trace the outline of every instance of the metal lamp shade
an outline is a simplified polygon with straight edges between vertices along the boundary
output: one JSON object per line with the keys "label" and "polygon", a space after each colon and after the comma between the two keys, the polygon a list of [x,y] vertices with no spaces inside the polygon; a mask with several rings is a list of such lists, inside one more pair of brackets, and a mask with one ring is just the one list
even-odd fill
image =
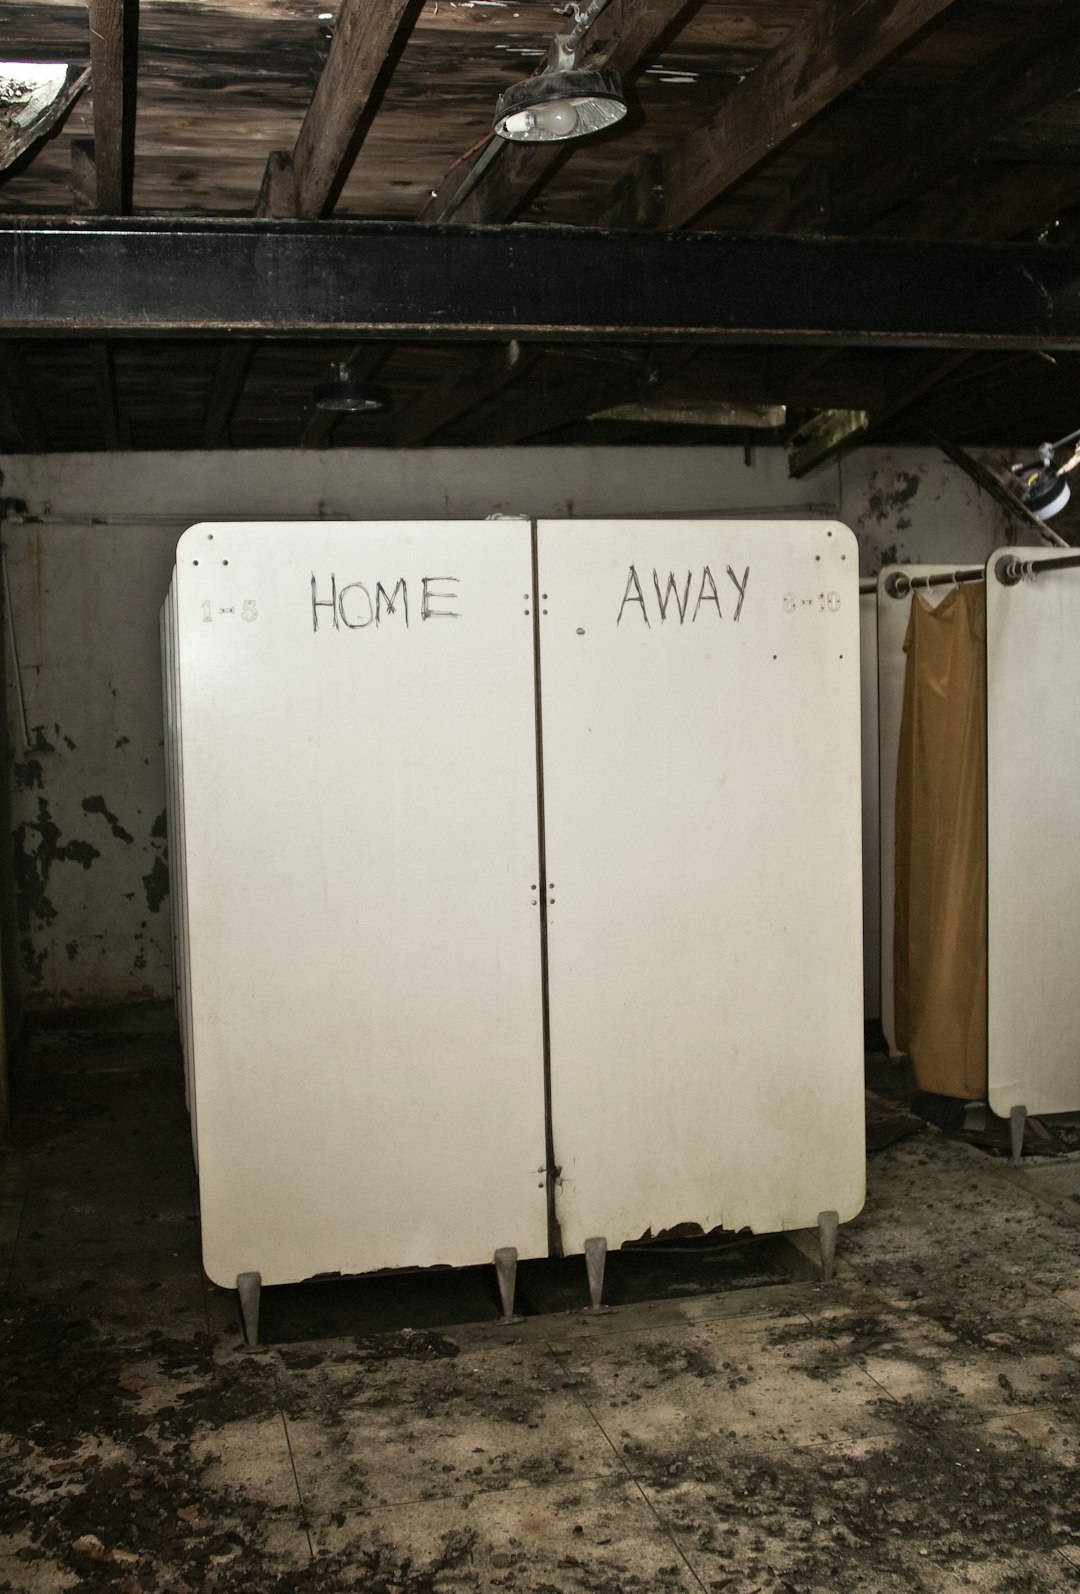
{"label": "metal lamp shade", "polygon": [[621,79],[617,73],[609,70],[570,70],[561,72],[548,72],[512,85],[499,97],[493,126],[497,134],[506,139],[523,142],[551,142],[583,137],[614,125],[627,114]]}

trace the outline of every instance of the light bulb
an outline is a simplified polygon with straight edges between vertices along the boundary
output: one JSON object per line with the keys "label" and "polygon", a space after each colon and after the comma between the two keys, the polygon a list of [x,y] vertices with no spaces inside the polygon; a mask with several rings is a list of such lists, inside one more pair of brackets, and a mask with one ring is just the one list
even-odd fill
{"label": "light bulb", "polygon": [[534,106],[532,112],[535,124],[539,128],[556,138],[571,137],[578,124],[578,116],[575,107],[568,101],[551,101]]}
{"label": "light bulb", "polygon": [[531,131],[534,125],[533,113],[528,108],[510,115],[506,117],[502,129],[503,135],[509,138],[525,138]]}

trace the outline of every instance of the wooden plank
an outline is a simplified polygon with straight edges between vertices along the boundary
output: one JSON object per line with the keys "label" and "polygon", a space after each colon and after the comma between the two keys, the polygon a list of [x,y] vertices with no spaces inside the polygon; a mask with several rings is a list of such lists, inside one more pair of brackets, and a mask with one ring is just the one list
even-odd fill
{"label": "wooden plank", "polygon": [[5,433],[16,438],[20,447],[31,453],[45,452],[50,445],[34,392],[30,372],[20,348],[15,343],[5,342],[0,345],[0,425]]}
{"label": "wooden plank", "polygon": [[291,152],[274,150],[268,157],[254,213],[258,217],[283,219],[297,216],[297,197],[295,176]]}
{"label": "wooden plank", "polygon": [[515,339],[504,345],[484,346],[466,353],[439,383],[421,392],[401,415],[396,432],[397,447],[415,447],[427,441],[453,422],[501,391],[535,365],[542,351],[536,346],[524,347]]}
{"label": "wooden plank", "polygon": [[526,441],[572,424],[603,408],[640,400],[645,393],[653,395],[694,357],[698,349],[691,347],[667,347],[627,368],[600,368],[581,378],[562,382],[548,390],[523,394],[517,402],[501,407],[486,430],[485,440],[494,446]]}
{"label": "wooden plank", "polygon": [[[997,163],[990,165],[980,162],[977,167],[967,164],[945,184],[929,188],[899,210],[871,224],[866,230],[871,235],[898,233],[906,237],[937,239],[1005,240],[1036,233],[1054,222],[1059,215],[1080,203],[1080,166],[1063,164]],[[1051,241],[1060,241],[1055,233]]]}
{"label": "wooden plank", "polygon": [[297,217],[321,217],[331,213],[358,152],[367,126],[396,57],[418,11],[420,0],[342,0],[330,51],[310,103],[293,152]]}
{"label": "wooden plank", "polygon": [[986,64],[964,75],[962,80],[937,94],[916,125],[898,127],[894,146],[883,152],[879,145],[832,197],[832,223],[837,230],[859,231],[916,195],[958,165],[1010,122],[1017,122],[1074,90],[1080,74],[1080,0],[1067,0],[1042,25],[1029,27],[1016,42],[996,52]]}
{"label": "wooden plank", "polygon": [[0,330],[7,335],[153,336],[164,333],[286,336],[386,342],[417,335],[455,342],[469,340],[673,344],[766,344],[785,338],[808,345],[1058,350],[1080,347],[1079,259],[1073,251],[1030,244],[918,242],[898,239],[772,238],[672,232],[611,233],[588,229],[426,227],[341,221],[324,228],[269,221],[136,218],[90,225],[81,217],[35,225],[28,217],[0,218]]}
{"label": "wooden plank", "polygon": [[869,414],[865,410],[827,409],[814,416],[793,435],[787,445],[790,477],[798,479],[811,474],[824,464],[866,437],[869,424]]}
{"label": "wooden plank", "polygon": [[117,451],[123,446],[121,421],[113,351],[106,340],[92,340],[89,349],[96,400],[97,415],[101,425],[106,449],[110,451]]}
{"label": "wooden plank", "polygon": [[682,227],[786,143],[812,119],[887,58],[948,7],[952,0],[822,0],[781,46],[731,90],[713,115],[664,156],[663,164],[663,225]]}
{"label": "wooden plank", "polygon": [[[453,215],[455,220],[471,223],[502,222],[511,220],[573,152],[570,146],[561,143],[529,145],[500,141],[500,156],[490,164],[464,201],[458,197],[473,168],[455,162],[432,198],[424,205],[418,220],[437,221]],[[642,66],[693,5],[693,0],[623,0],[622,6],[612,3],[595,19],[583,37],[577,53],[578,65],[594,69],[605,67],[630,78]],[[473,166],[485,157],[482,151]]]}
{"label": "wooden plank", "polygon": [[130,211],[134,147],[135,99],[135,63],[138,17],[137,0],[88,0],[92,75],[96,185],[96,210],[106,214],[124,214]]}
{"label": "wooden plank", "polygon": [[0,133],[0,171],[8,169],[58,128],[80,95],[90,82],[90,67],[68,66],[65,81],[55,98],[26,126],[21,126],[17,120],[7,120]]}
{"label": "wooden plank", "polygon": [[219,353],[205,413],[202,436],[202,446],[207,450],[228,444],[231,418],[241,394],[255,349],[255,343],[250,340],[224,343]]}
{"label": "wooden plank", "polygon": [[71,201],[73,214],[88,214],[94,211],[96,203],[96,175],[93,139],[72,139],[71,144]]}

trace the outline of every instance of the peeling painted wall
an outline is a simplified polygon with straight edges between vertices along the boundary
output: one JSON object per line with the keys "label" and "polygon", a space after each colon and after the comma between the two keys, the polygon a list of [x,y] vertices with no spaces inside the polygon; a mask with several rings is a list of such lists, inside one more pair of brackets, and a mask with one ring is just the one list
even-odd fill
{"label": "peeling painted wall", "polygon": [[174,555],[175,529],[9,522],[4,529],[11,602],[29,739],[24,735],[17,686],[9,666],[8,705],[13,782],[12,807],[18,962],[27,1006],[86,1005],[158,997],[169,993],[169,927],[159,691],[157,604]]}
{"label": "peeling painted wall", "polygon": [[1007,517],[953,466],[930,450],[867,450],[799,482],[790,481],[782,452],[755,449],[748,464],[740,449],[646,449],[376,452],[12,456],[1,460],[5,498],[23,501],[26,515],[3,526],[20,673],[7,672],[19,966],[27,1007],[86,1006],[169,996],[171,980],[158,620],[179,533],[190,523],[207,518],[464,517],[506,512],[551,515],[760,513],[837,515],[859,534],[864,574],[895,557],[975,559],[1009,536]]}

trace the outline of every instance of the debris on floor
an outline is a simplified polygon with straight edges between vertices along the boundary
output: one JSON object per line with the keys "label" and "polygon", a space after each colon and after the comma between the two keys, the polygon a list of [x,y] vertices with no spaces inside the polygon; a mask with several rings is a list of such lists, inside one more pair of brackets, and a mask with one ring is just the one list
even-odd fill
{"label": "debris on floor", "polygon": [[275,1594],[287,1590],[381,1594],[677,1594],[819,1594],[1080,1589],[1080,1212],[1079,1159],[1057,1158],[1053,1205],[1017,1171],[923,1125],[875,1154],[864,1214],[841,1231],[836,1278],[829,1285],[787,1282],[628,1301],[601,1315],[558,1309],[518,1323],[421,1321],[378,1333],[358,1316],[354,1332],[246,1348],[232,1295],[207,1285],[201,1272],[183,1104],[173,1050],[147,1043],[49,1053],[22,1113],[15,1156],[28,1173],[20,1192],[0,1179],[0,1262],[8,1276],[0,1311],[0,1591],[109,1590],[113,1594]]}

